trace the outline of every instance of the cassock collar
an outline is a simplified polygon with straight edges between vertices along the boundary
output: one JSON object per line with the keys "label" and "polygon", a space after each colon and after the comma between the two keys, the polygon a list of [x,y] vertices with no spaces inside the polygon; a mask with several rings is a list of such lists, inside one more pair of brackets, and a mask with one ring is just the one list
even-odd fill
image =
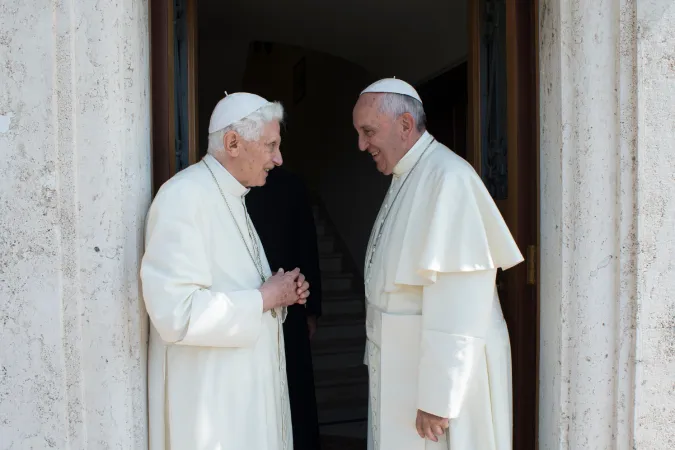
{"label": "cassock collar", "polygon": [[211,155],[207,154],[204,158],[204,161],[213,172],[216,178],[218,183],[223,190],[231,195],[238,197],[243,197],[251,190],[244,186],[223,166]]}
{"label": "cassock collar", "polygon": [[410,170],[419,159],[424,151],[432,140],[433,136],[426,130],[423,134],[411,148],[403,157],[394,168],[393,171],[394,176],[398,177]]}

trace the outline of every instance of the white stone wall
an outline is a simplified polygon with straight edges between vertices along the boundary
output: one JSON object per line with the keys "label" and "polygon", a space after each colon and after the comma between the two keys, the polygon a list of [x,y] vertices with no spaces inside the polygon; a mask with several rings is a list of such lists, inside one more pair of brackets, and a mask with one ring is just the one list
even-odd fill
{"label": "white stone wall", "polygon": [[148,13],[147,1],[96,2],[84,0],[50,1],[0,1],[0,449],[146,449],[146,319],[139,297],[137,274],[144,217],[151,196]]}
{"label": "white stone wall", "polygon": [[670,0],[540,0],[541,169],[541,295],[540,414],[539,433],[541,449],[634,449],[655,450],[675,448],[675,13],[675,2]]}
{"label": "white stone wall", "polygon": [[638,275],[637,279],[638,323],[636,341],[636,372],[635,383],[636,447],[640,449],[675,449],[675,0],[639,0],[637,11],[638,22],[637,43],[638,62],[637,67],[638,86],[637,119],[637,179],[638,245],[636,263]]}

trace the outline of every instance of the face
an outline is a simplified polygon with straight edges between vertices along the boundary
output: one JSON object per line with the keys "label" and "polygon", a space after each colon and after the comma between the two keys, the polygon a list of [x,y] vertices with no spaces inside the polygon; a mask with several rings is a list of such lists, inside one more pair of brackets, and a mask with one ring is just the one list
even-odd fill
{"label": "face", "polygon": [[[244,186],[249,187],[263,186],[266,182],[269,171],[278,166],[282,165],[283,161],[280,150],[281,137],[280,134],[280,126],[278,121],[273,121],[265,124],[259,139],[255,141],[249,141],[239,138],[241,148],[237,149],[237,154],[235,159],[237,167],[238,179]],[[227,142],[227,135],[225,139]]]}
{"label": "face", "polygon": [[390,175],[398,162],[404,156],[407,149],[405,145],[406,140],[399,120],[379,111],[379,101],[378,94],[372,93],[367,93],[360,96],[353,110],[353,124],[358,134],[358,142],[360,151],[367,151],[372,157],[376,164],[377,170],[386,175]]}

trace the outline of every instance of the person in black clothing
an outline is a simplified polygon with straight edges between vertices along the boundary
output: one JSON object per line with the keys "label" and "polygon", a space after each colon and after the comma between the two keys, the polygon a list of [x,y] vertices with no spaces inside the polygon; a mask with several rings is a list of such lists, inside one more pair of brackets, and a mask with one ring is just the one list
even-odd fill
{"label": "person in black clothing", "polygon": [[245,197],[247,209],[260,238],[271,269],[275,272],[282,268],[286,271],[299,267],[309,283],[310,294],[305,305],[294,305],[288,308],[288,314],[283,326],[294,444],[294,450],[316,450],[320,449],[318,418],[310,343],[310,339],[316,331],[318,319],[321,314],[321,279],[316,230],[308,190],[301,179],[287,170],[278,167],[269,172],[266,184],[249,192]]}

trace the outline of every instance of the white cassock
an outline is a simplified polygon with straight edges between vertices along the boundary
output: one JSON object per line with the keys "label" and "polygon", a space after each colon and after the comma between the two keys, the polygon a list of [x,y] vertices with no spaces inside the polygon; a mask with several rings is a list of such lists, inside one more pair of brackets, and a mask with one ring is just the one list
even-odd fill
{"label": "white cassock", "polygon": [[[479,177],[467,162],[425,133],[395,167],[391,186],[382,206],[371,237],[366,261],[367,333],[366,361],[370,377],[369,450],[510,450],[512,443],[512,408],[510,343],[495,286],[496,268],[509,268],[521,262],[523,258],[497,208]],[[417,409],[450,419],[450,429],[437,443],[418,437],[415,424]]]}
{"label": "white cassock", "polygon": [[291,450],[293,446],[281,323],[285,317],[285,309],[275,311],[276,317],[262,311],[261,278],[219,190],[204,161],[212,170],[230,206],[249,248],[257,241],[265,278],[272,274],[255,230],[247,227],[244,195],[249,191],[212,157],[208,154],[203,161],[184,170],[163,185],[153,202],[147,218],[146,249],[141,266],[143,296],[151,321],[149,352],[149,450]]}

